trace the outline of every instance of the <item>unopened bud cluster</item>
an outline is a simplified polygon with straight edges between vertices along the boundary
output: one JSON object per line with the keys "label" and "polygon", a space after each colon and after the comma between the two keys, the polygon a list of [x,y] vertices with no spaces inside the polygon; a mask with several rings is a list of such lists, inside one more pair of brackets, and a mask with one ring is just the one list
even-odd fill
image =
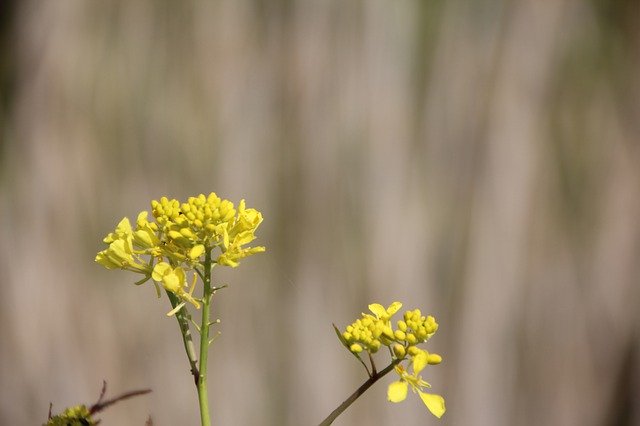
{"label": "unopened bud cluster", "polygon": [[67,408],[63,413],[52,417],[43,426],[85,426],[97,425],[99,421],[93,419],[89,409],[84,405]]}
{"label": "unopened bud cluster", "polygon": [[[438,325],[433,316],[424,316],[419,309],[404,312],[403,320],[396,321],[396,329],[394,330],[391,324],[391,318],[402,306],[400,302],[395,302],[385,309],[381,304],[372,304],[368,306],[373,315],[363,312],[362,317],[347,327],[342,334],[343,343],[352,353],[357,354],[365,350],[371,353],[375,353],[383,346],[389,347],[393,352],[396,358],[403,359],[408,355],[412,357],[424,350],[418,349],[416,345],[426,342],[438,329]],[[434,354],[430,358],[430,363],[437,364],[440,357]]]}

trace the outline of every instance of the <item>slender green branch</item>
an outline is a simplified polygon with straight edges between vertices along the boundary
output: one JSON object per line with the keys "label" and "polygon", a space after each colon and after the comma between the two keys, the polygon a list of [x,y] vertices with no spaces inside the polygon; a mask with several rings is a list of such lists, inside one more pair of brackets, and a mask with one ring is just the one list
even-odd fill
{"label": "slender green branch", "polygon": [[326,418],[318,426],[327,426],[332,424],[334,420],[354,402],[370,387],[377,381],[391,371],[396,365],[402,361],[402,359],[396,359],[388,366],[379,372],[375,373],[367,380],[352,394]]}
{"label": "slender green branch", "polygon": [[[196,386],[199,380],[199,373],[197,365],[197,361],[195,347],[193,342],[189,325],[190,317],[187,312],[186,307],[184,307],[176,312],[175,316],[179,326],[185,349],[189,362],[191,370]],[[173,309],[174,308],[181,303],[177,296],[175,296],[171,291],[166,291]]]}
{"label": "slender green branch", "polygon": [[211,251],[208,247],[205,252],[204,275],[203,280],[204,288],[202,301],[203,305],[200,329],[200,351],[199,378],[197,385],[199,400],[202,426],[210,426],[210,418],[208,402],[207,379],[208,381],[207,370],[209,340],[210,314],[210,307],[213,293],[211,283],[211,272],[212,266]]}

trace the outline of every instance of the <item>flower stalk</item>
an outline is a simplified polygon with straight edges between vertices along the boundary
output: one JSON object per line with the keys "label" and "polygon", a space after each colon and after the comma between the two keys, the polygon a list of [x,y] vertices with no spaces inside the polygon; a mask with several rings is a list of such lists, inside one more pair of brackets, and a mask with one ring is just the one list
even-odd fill
{"label": "flower stalk", "polygon": [[[186,308],[184,306],[176,312],[175,317],[178,323],[187,357],[190,365],[190,370],[194,378],[194,381],[197,387],[199,380],[199,373],[195,348],[191,334],[188,315]],[[166,291],[171,304],[174,309],[180,304],[179,300],[173,293]]]}
{"label": "flower stalk", "polygon": [[202,301],[203,306],[200,329],[200,356],[199,373],[197,381],[197,386],[202,426],[210,426],[210,418],[208,402],[208,392],[207,387],[208,375],[207,371],[208,361],[210,314],[210,307],[213,297],[213,293],[211,285],[211,271],[212,267],[211,258],[211,250],[207,248],[205,253],[204,270],[204,288]]}
{"label": "flower stalk", "polygon": [[[97,254],[95,261],[108,269],[122,269],[143,275],[135,284],[140,286],[151,279],[160,298],[161,288],[165,290],[172,308],[166,315],[176,317],[187,357],[197,390],[202,426],[210,426],[211,420],[208,397],[208,351],[211,343],[210,334],[211,319],[211,302],[216,291],[227,286],[212,287],[211,272],[214,265],[237,267],[242,259],[265,250],[262,246],[246,247],[256,238],[255,232],[262,221],[261,212],[251,208],[246,208],[244,199],[235,207],[231,201],[219,198],[214,192],[206,196],[202,193],[183,202],[165,197],[151,202],[151,221],[147,210],[138,214],[134,227],[128,218],[123,218],[112,232],[103,239],[108,247]],[[200,325],[194,322],[189,312],[189,306],[199,310],[203,306]],[[192,325],[200,334],[199,361],[197,355],[191,332]],[[193,296],[199,276],[202,283],[202,299]],[[187,273],[194,273],[191,285],[187,281]]]}
{"label": "flower stalk", "polygon": [[390,372],[401,360],[396,359],[390,364],[382,370],[373,374],[353,393],[346,399],[319,424],[319,426],[326,426],[331,425],[336,418],[343,412],[376,382]]}

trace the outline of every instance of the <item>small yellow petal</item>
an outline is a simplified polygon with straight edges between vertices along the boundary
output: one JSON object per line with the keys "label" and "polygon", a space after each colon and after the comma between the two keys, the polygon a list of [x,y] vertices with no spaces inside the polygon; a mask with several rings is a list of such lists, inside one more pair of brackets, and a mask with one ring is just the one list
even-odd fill
{"label": "small yellow petal", "polygon": [[446,410],[444,398],[440,395],[430,394],[419,391],[420,397],[431,413],[440,419]]}
{"label": "small yellow petal", "polygon": [[154,281],[161,282],[163,277],[171,267],[168,263],[164,262],[158,262],[160,263],[156,264],[154,268],[152,273],[152,277]]}
{"label": "small yellow petal", "polygon": [[402,304],[403,303],[395,301],[397,302],[393,302],[386,310],[389,316],[393,316],[402,306]]}
{"label": "small yellow petal", "polygon": [[414,375],[418,374],[425,368],[428,363],[428,354],[424,351],[421,350],[418,354],[413,357],[413,367]]}
{"label": "small yellow petal", "polygon": [[388,388],[388,400],[395,403],[400,402],[406,399],[407,394],[408,390],[408,384],[403,381],[397,381],[390,384]]}
{"label": "small yellow petal", "polygon": [[386,310],[382,305],[375,303],[373,304],[368,305],[369,310],[373,313],[379,318],[380,318],[386,315]]}
{"label": "small yellow petal", "polygon": [[133,231],[132,230],[129,219],[125,216],[118,224],[116,227],[116,233],[119,234],[129,234]]}
{"label": "small yellow petal", "polygon": [[109,258],[107,254],[107,250],[105,250],[98,253],[95,259],[96,262],[108,269],[112,269],[121,268],[121,265],[114,262]]}
{"label": "small yellow petal", "polygon": [[194,260],[198,258],[204,253],[205,249],[204,245],[200,244],[198,244],[191,249],[189,253],[189,257],[193,260]]}
{"label": "small yellow petal", "polygon": [[166,275],[165,275],[162,280],[163,286],[168,290],[174,293],[177,293],[180,289],[180,281],[176,273],[170,273]]}

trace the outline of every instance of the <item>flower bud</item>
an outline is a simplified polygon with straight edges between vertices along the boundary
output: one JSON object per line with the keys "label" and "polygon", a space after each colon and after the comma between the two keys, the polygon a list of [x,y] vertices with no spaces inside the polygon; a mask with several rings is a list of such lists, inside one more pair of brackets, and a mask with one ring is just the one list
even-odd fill
{"label": "flower bud", "polygon": [[350,348],[351,352],[355,353],[359,353],[363,351],[362,345],[355,343],[350,346]]}
{"label": "flower bud", "polygon": [[401,359],[406,355],[406,351],[404,346],[398,343],[396,343],[393,347],[393,351],[396,357],[396,358]]}
{"label": "flower bud", "polygon": [[407,349],[407,351],[412,357],[417,355],[417,354],[421,352],[421,349],[420,349],[415,346],[409,346]]}
{"label": "flower bud", "polygon": [[432,365],[436,365],[441,363],[442,362],[442,358],[440,355],[431,353],[431,354],[428,355],[428,364]]}
{"label": "flower bud", "polygon": [[398,340],[403,341],[406,339],[406,333],[401,330],[396,330],[394,333],[394,337]]}
{"label": "flower bud", "polygon": [[417,339],[415,335],[412,333],[408,333],[406,336],[406,340],[410,345],[414,345],[417,343]]}

